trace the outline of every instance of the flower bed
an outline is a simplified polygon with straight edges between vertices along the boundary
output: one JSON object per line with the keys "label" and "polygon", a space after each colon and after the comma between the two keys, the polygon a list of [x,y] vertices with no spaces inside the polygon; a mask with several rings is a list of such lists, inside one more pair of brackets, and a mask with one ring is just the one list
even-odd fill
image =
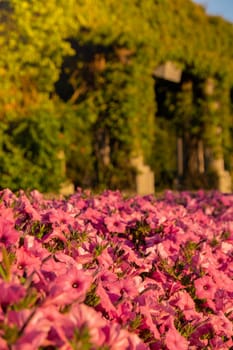
{"label": "flower bed", "polygon": [[179,350],[192,349],[233,349],[233,195],[224,195],[217,192],[178,193],[166,192],[162,198],[157,199],[151,196],[124,199],[121,193],[107,191],[98,196],[79,190],[67,200],[47,200],[36,190],[27,195],[21,190],[17,196],[7,189],[0,193],[0,349],[24,350],[43,349],[83,350],[94,349],[128,350],[159,349]]}

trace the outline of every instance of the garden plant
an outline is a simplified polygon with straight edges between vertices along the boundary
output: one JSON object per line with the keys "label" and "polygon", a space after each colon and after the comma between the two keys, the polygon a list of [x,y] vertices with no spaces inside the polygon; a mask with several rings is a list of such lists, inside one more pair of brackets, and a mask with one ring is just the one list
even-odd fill
{"label": "garden plant", "polygon": [[140,350],[153,349],[176,350],[233,349],[233,195],[224,195],[217,191],[205,192],[201,190],[195,193],[185,192],[177,193],[168,191],[159,197],[151,196],[140,196],[126,197],[119,191],[106,191],[96,194],[79,189],[68,198],[49,199],[37,191],[26,193],[21,190],[16,194],[7,189],[0,192],[0,350],[56,350]]}

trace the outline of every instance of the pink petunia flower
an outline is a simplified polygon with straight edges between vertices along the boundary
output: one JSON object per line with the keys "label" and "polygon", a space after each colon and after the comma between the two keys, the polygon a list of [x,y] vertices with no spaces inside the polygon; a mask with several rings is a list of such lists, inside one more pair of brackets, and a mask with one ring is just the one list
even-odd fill
{"label": "pink petunia flower", "polygon": [[130,333],[128,335],[128,341],[129,343],[128,350],[147,350],[148,348],[148,346],[142,342],[142,341],[136,334]]}
{"label": "pink petunia flower", "polygon": [[231,321],[226,317],[222,311],[219,311],[217,315],[210,315],[210,319],[211,323],[213,326],[215,333],[216,334],[220,336],[225,336],[230,338],[233,333],[233,325]]}
{"label": "pink petunia flower", "polygon": [[9,283],[4,281],[0,281],[0,305],[3,307],[7,307],[5,306],[11,305],[19,301],[25,296],[26,292],[25,288],[21,285],[17,283],[13,282],[9,282]]}
{"label": "pink petunia flower", "polygon": [[18,241],[20,237],[20,233],[16,230],[15,231],[14,224],[10,221],[9,221],[4,218],[0,216],[0,248],[1,246],[10,247],[11,245],[15,245]]}
{"label": "pink petunia flower", "polygon": [[171,299],[170,304],[178,306],[183,312],[187,320],[192,320],[196,318],[200,318],[200,316],[195,310],[195,304],[193,300],[190,295],[186,291],[182,290],[175,293],[173,297]]}
{"label": "pink petunia flower", "polygon": [[17,202],[17,207],[18,211],[26,217],[27,215],[31,220],[36,221],[40,221],[41,219],[41,215],[39,211],[35,208],[29,199],[25,194],[24,191],[20,190],[19,198]]}
{"label": "pink petunia flower", "polygon": [[126,229],[126,224],[122,219],[121,215],[117,213],[115,214],[110,215],[112,216],[106,217],[104,218],[104,222],[106,225],[109,232],[111,232],[124,233]]}
{"label": "pink petunia flower", "polygon": [[0,192],[0,197],[1,199],[7,207],[9,207],[13,205],[13,204],[16,200],[16,195],[9,189],[7,188],[1,191]]}
{"label": "pink petunia flower", "polygon": [[189,342],[177,331],[175,327],[171,325],[166,333],[165,338],[165,343],[168,349],[171,350],[188,350],[189,346]]}
{"label": "pink petunia flower", "polygon": [[217,290],[216,285],[213,280],[212,277],[208,276],[204,276],[204,277],[199,278],[194,281],[196,292],[197,297],[201,299],[214,299],[216,291]]}
{"label": "pink petunia flower", "polygon": [[102,282],[100,281],[99,280],[96,290],[96,294],[100,297],[100,301],[97,307],[97,309],[104,313],[105,314],[107,318],[113,319],[117,316],[117,312],[116,308],[114,304],[115,303],[118,301],[121,296],[113,293],[108,292],[104,287]]}
{"label": "pink petunia flower", "polygon": [[208,344],[208,337],[213,335],[213,327],[211,323],[204,319],[204,320],[195,330],[191,335],[189,338],[191,349],[193,349],[192,346],[195,346],[195,348],[201,349],[205,348]]}
{"label": "pink petunia flower", "polygon": [[224,339],[220,337],[216,336],[215,336],[211,339],[210,339],[209,343],[211,350],[227,350],[232,349],[233,344],[233,340],[229,339],[224,341]]}
{"label": "pink petunia flower", "polygon": [[66,272],[66,274],[63,274],[57,277],[51,284],[48,297],[45,304],[52,303],[58,305],[63,305],[70,304],[76,301],[80,302],[84,301],[86,294],[90,287],[92,281],[92,277],[87,273],[74,267],[70,267]]}
{"label": "pink petunia flower", "polygon": [[104,327],[106,326],[107,320],[102,317],[101,313],[96,311],[92,308],[84,304],[82,304],[74,303],[71,308],[71,310],[69,314],[69,320],[71,320],[76,328],[81,329],[85,326],[88,327],[91,342],[97,347],[99,347],[103,346],[106,340],[105,332],[104,331]]}
{"label": "pink petunia flower", "polygon": [[3,219],[7,221],[13,225],[15,224],[15,214],[12,208],[6,208],[1,202],[0,205],[0,217],[1,221]]}
{"label": "pink petunia flower", "polygon": [[10,325],[16,325],[19,330],[23,330],[23,332],[16,341],[11,349],[18,350],[37,350],[41,346],[46,343],[46,339],[49,331],[51,327],[51,322],[48,321],[40,310],[36,310],[32,311],[27,309],[28,310],[22,310],[17,312],[15,311],[10,311],[8,315],[8,321]]}
{"label": "pink petunia flower", "polygon": [[106,325],[103,330],[104,330],[104,332],[106,339],[105,341],[107,346],[112,350],[120,350],[118,349],[124,350],[128,350],[129,348],[128,333],[126,330],[122,330],[118,324],[114,323],[110,324],[112,325]]}
{"label": "pink petunia flower", "polygon": [[12,272],[16,273],[16,274],[21,276],[26,273],[27,277],[41,265],[41,259],[38,257],[34,256],[34,255],[29,253],[24,247],[20,247],[20,248],[16,250],[16,261],[13,267]]}
{"label": "pink petunia flower", "polygon": [[3,350],[9,350],[9,348],[7,343],[3,338],[2,339],[0,335],[0,349]]}
{"label": "pink petunia flower", "polygon": [[28,253],[29,254],[35,257],[39,257],[41,261],[44,260],[50,256],[50,254],[47,249],[45,249],[42,245],[40,241],[33,236],[29,235],[28,235],[24,237],[24,242],[23,246],[24,248]]}

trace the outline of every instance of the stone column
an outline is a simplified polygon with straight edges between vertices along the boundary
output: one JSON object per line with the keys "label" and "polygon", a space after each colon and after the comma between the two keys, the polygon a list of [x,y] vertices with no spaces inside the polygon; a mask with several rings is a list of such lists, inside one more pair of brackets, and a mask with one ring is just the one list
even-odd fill
{"label": "stone column", "polygon": [[155,189],[154,186],[154,174],[152,170],[151,170],[149,166],[144,164],[144,160],[142,154],[138,156],[131,159],[131,163],[135,168],[137,173],[136,174],[136,180],[135,178],[136,184],[136,190],[137,194],[142,195],[154,194]]}
{"label": "stone column", "polygon": [[[74,193],[75,190],[74,185],[73,183],[67,180],[61,184],[59,192],[61,195],[68,196]],[[60,150],[58,154],[58,158],[61,162],[61,168],[62,176],[64,176],[65,178],[66,172],[66,166],[65,155],[64,150]]]}
{"label": "stone column", "polygon": [[200,174],[203,174],[205,171],[204,153],[204,147],[203,142],[204,141],[200,140],[198,142],[198,151],[197,149],[198,155],[198,169]]}
{"label": "stone column", "polygon": [[178,175],[179,177],[183,176],[183,169],[184,171],[183,166],[183,139],[180,137],[178,137],[177,142],[177,161]]}
{"label": "stone column", "polygon": [[221,113],[221,103],[215,98],[217,81],[212,78],[208,78],[206,82],[204,91],[206,96],[206,105],[209,116],[208,120],[210,124],[206,126],[205,134],[207,142],[211,155],[209,159],[209,168],[215,172],[218,178],[218,189],[222,192],[227,193],[232,191],[232,184],[231,177],[229,172],[225,170],[224,159],[223,145],[222,136]]}

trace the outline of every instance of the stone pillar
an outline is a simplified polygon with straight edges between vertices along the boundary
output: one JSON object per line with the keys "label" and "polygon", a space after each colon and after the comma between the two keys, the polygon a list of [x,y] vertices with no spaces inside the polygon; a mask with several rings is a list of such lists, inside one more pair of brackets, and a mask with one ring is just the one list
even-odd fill
{"label": "stone pillar", "polygon": [[183,140],[180,136],[177,140],[177,161],[178,175],[179,177],[183,176]]}
{"label": "stone pillar", "polygon": [[[74,193],[75,190],[74,185],[73,183],[67,180],[62,183],[60,187],[59,192],[61,195],[68,196]],[[58,158],[61,162],[61,170],[62,176],[66,177],[66,166],[65,155],[64,150],[60,150],[58,154]]]}
{"label": "stone pillar", "polygon": [[155,71],[154,69],[153,75],[157,78],[158,78],[170,81],[175,83],[179,83],[181,81],[182,71],[176,62],[168,61],[166,61],[166,62],[156,67]]}
{"label": "stone pillar", "polygon": [[229,172],[225,170],[223,156],[222,158],[214,159],[212,159],[211,163],[211,167],[216,173],[218,177],[218,188],[221,192],[226,193],[230,193],[232,192],[232,188],[231,177]]}
{"label": "stone pillar", "polygon": [[205,171],[204,153],[204,147],[203,142],[204,141],[200,140],[198,142],[198,151],[197,149],[198,155],[198,169],[200,174],[203,174]]}
{"label": "stone pillar", "polygon": [[136,176],[136,190],[137,194],[142,195],[154,194],[155,189],[154,188],[154,174],[153,172],[148,165],[145,165],[144,162],[143,156],[140,155],[131,159],[131,163],[135,168],[137,173]]}
{"label": "stone pillar", "polygon": [[[209,114],[209,121],[211,122],[212,117],[213,122],[206,126],[206,137],[207,143],[211,153],[211,156],[209,160],[209,168],[214,171],[218,177],[218,190],[222,192],[227,193],[232,191],[232,184],[231,177],[229,172],[225,170],[224,162],[223,145],[222,137],[221,112],[221,105],[219,101],[215,97],[215,93],[217,81],[212,78],[208,78],[206,82],[205,87],[205,92],[207,103],[207,107]],[[215,118],[218,113],[219,117]]]}

